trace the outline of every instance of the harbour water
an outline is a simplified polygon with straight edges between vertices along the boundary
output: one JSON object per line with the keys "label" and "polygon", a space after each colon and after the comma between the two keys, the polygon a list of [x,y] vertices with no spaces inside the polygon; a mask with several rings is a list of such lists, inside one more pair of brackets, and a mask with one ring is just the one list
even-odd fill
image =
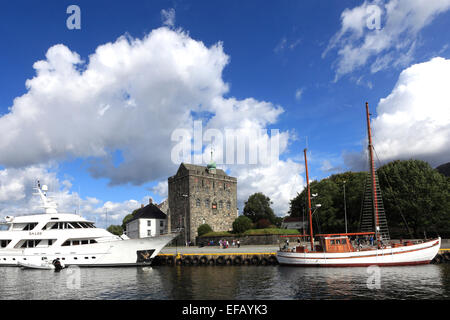
{"label": "harbour water", "polygon": [[[70,268],[57,272],[46,270],[23,270],[19,268],[7,267],[0,268],[0,299],[5,300],[55,300],[82,299],[97,300],[216,300],[293,300],[304,299],[351,300],[356,299],[371,300],[396,299],[417,300],[421,299],[440,300],[450,298],[450,264],[406,267],[385,267],[377,269],[359,268],[303,268],[279,266],[235,266],[231,267],[221,266],[171,266],[112,268]],[[374,274],[379,277],[372,281]]]}

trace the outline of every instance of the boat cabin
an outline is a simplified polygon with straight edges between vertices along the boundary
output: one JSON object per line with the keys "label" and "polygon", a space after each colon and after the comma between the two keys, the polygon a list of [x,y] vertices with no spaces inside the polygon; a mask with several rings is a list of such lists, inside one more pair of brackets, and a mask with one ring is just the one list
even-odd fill
{"label": "boat cabin", "polygon": [[355,251],[355,250],[347,236],[339,236],[335,237],[331,236],[329,237],[324,237],[322,242],[321,240],[321,242],[325,252],[335,253],[342,252],[351,252]]}

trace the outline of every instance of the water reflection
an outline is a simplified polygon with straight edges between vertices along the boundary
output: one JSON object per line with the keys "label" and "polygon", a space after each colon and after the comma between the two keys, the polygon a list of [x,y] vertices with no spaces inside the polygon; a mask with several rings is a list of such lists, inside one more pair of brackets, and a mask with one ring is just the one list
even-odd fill
{"label": "water reflection", "polygon": [[106,268],[93,268],[79,269],[79,287],[70,286],[70,281],[74,274],[65,269],[58,273],[47,270],[22,270],[18,268],[0,268],[0,299],[138,299],[175,299],[179,300],[262,299],[433,299],[448,299],[450,295],[450,264],[408,267],[394,267],[380,268],[380,290],[371,290],[367,284],[369,274],[366,268],[301,268],[278,266],[263,267],[253,266],[232,267],[220,266],[186,267]]}

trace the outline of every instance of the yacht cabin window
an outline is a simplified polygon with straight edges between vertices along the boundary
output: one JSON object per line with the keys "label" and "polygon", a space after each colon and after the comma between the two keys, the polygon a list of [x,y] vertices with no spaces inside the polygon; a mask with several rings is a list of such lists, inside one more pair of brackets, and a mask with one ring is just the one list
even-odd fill
{"label": "yacht cabin window", "polygon": [[33,230],[36,226],[38,223],[29,223],[27,224],[26,224],[24,228],[21,230]]}
{"label": "yacht cabin window", "polygon": [[11,241],[12,240],[0,240],[0,246],[1,248],[5,248]]}
{"label": "yacht cabin window", "polygon": [[45,225],[43,229],[43,230],[52,229],[70,229],[89,228],[95,228],[95,227],[92,223],[84,222],[50,222]]}
{"label": "yacht cabin window", "polygon": [[70,246],[77,245],[90,244],[97,243],[97,241],[93,239],[74,239],[70,240],[66,240],[62,245],[63,246]]}

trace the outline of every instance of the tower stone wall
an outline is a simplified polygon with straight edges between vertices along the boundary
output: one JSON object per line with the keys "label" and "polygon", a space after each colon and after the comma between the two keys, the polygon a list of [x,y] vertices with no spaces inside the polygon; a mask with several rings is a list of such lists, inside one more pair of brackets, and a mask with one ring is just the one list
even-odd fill
{"label": "tower stone wall", "polygon": [[237,217],[237,179],[226,174],[223,170],[208,166],[209,167],[182,163],[174,176],[168,178],[169,209],[171,229],[173,231],[180,227],[184,229],[181,238],[185,241],[195,242],[198,227],[203,224],[209,224],[214,231],[228,231],[232,229],[232,223]]}

